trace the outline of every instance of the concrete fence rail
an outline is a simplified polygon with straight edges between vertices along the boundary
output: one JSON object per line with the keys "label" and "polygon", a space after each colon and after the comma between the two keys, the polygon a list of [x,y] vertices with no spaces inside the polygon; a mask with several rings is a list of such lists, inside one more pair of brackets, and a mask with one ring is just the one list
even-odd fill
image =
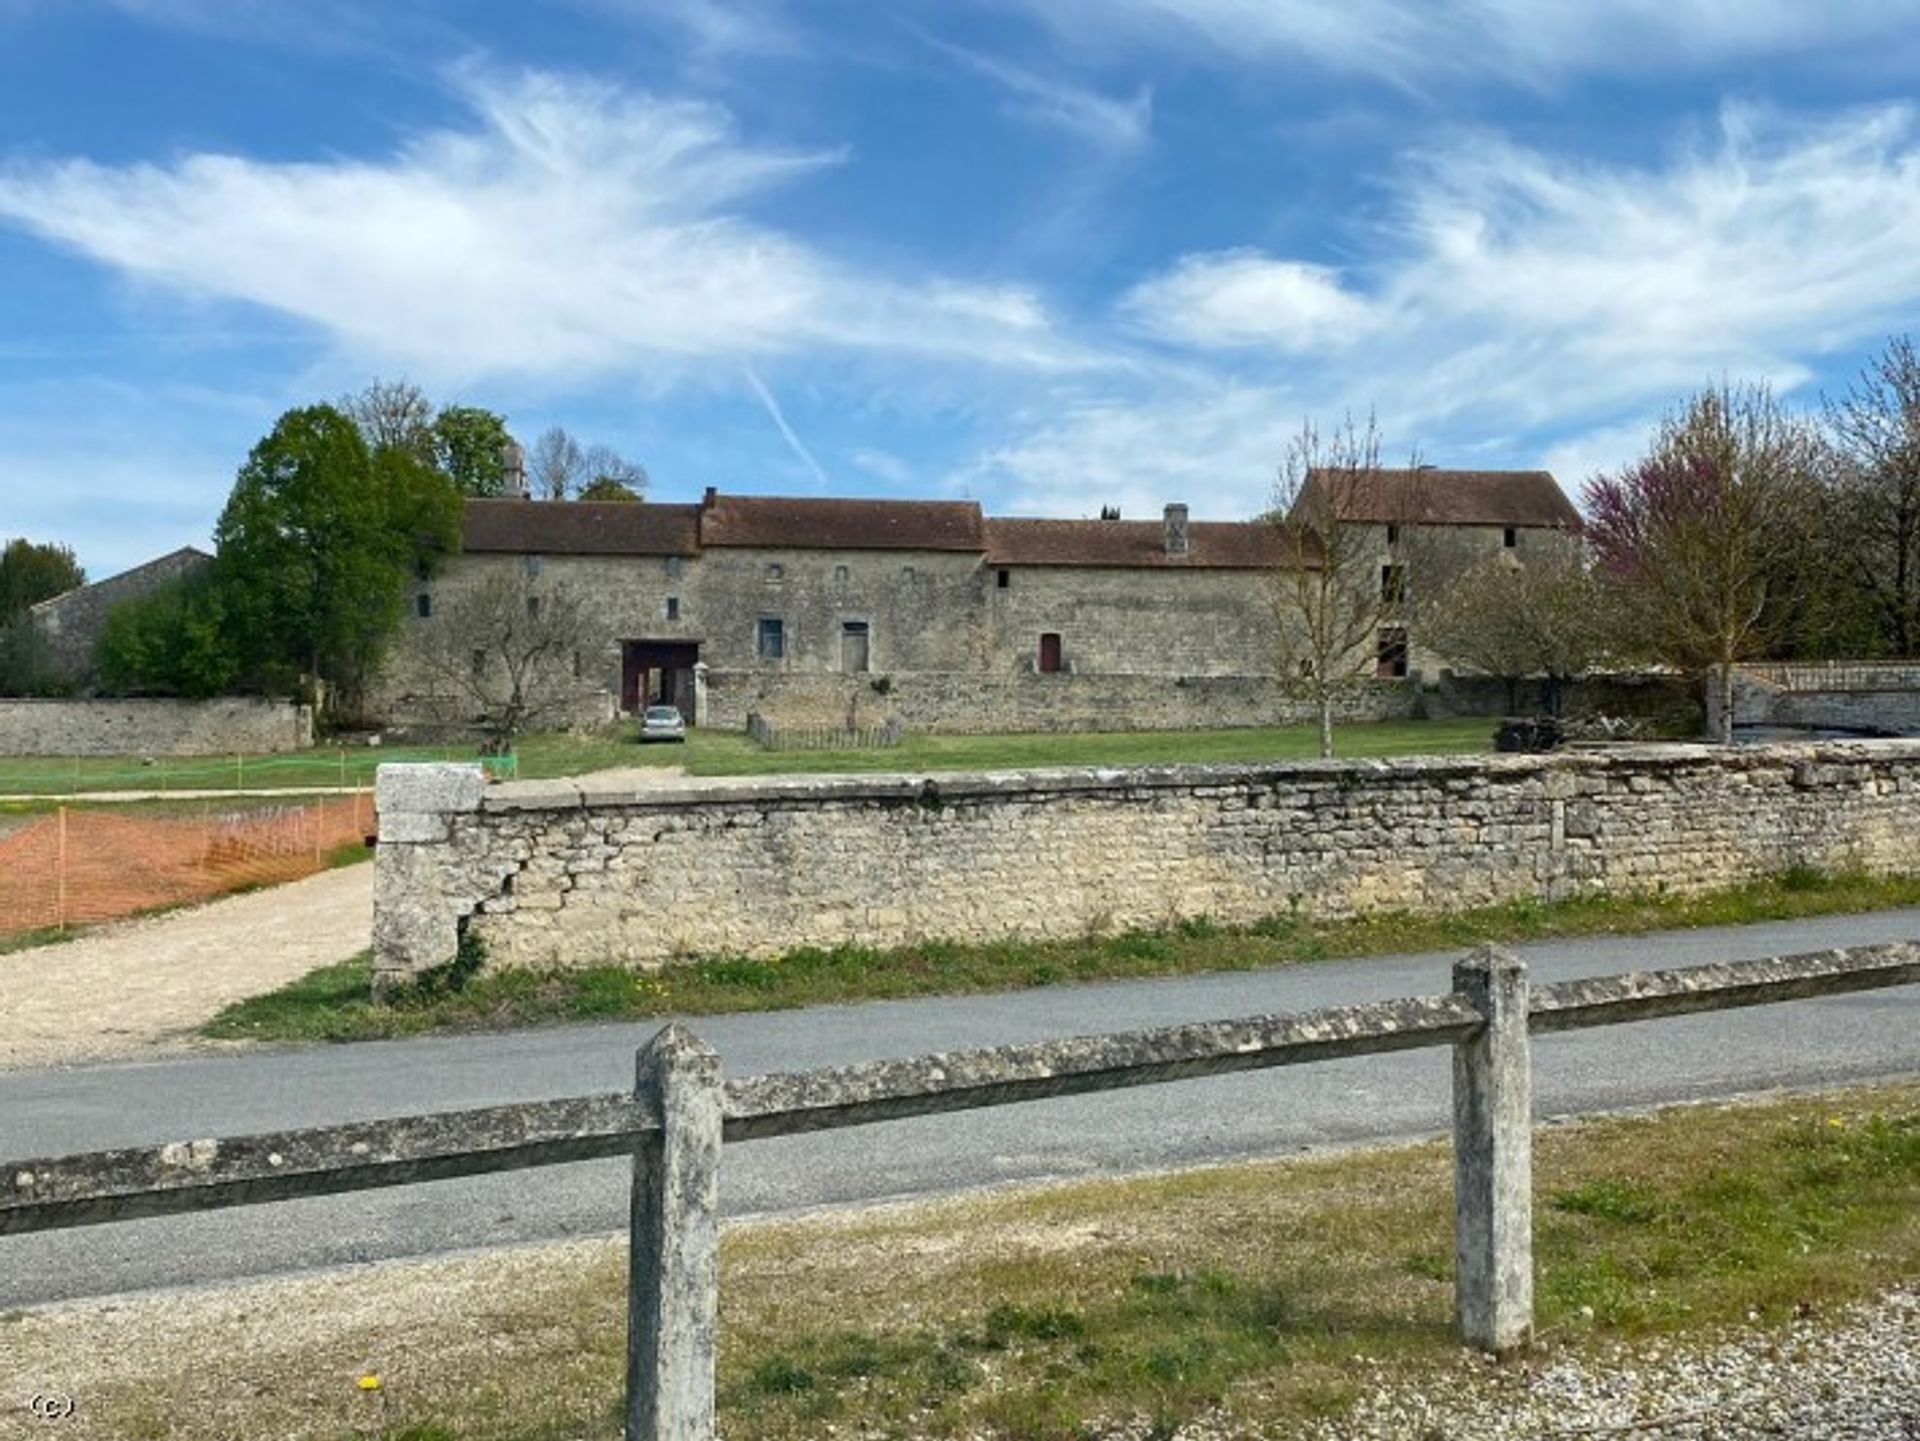
{"label": "concrete fence rail", "polygon": [[1343,1057],[1444,1045],[1453,1047],[1456,1321],[1465,1344],[1500,1353],[1526,1345],[1532,1334],[1530,1035],[1920,983],[1920,940],[1840,951],[1578,980],[1530,991],[1524,962],[1498,947],[1484,947],[1455,964],[1451,994],[727,1080],[717,1055],[679,1024],[666,1026],[639,1053],[634,1091],[258,1135],[0,1164],[0,1236],[628,1155],[634,1158],[628,1329],[627,1435],[635,1441],[705,1441],[713,1435],[713,1367],[717,1311],[718,1173],[722,1144]]}

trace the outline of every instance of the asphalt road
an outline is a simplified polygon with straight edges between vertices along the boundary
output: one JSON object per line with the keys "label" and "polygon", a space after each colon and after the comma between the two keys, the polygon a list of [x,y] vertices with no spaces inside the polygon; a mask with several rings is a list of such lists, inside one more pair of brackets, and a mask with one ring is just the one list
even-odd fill
{"label": "asphalt road", "polygon": [[[1447,1124],[1449,1057],[1439,1048],[953,1115],[730,1147],[723,1166],[723,1207],[736,1216],[926,1195],[1006,1182],[1138,1171],[1440,1132]],[[0,1073],[0,1159],[21,1158],[618,1089],[631,1083],[634,1050],[655,1027],[648,1023],[110,1065],[56,1071]],[[0,1240],[0,1308],[507,1243],[605,1233],[625,1226],[627,1165],[613,1161]],[[1447,991],[1452,955],[1427,955],[1326,963],[1269,971],[696,1020],[734,1075]],[[1828,1085],[1920,1073],[1920,987],[1541,1037],[1536,1042],[1536,1112],[1547,1117],[1781,1088]],[[1524,947],[1536,982],[1920,937],[1920,909],[1797,922]]]}

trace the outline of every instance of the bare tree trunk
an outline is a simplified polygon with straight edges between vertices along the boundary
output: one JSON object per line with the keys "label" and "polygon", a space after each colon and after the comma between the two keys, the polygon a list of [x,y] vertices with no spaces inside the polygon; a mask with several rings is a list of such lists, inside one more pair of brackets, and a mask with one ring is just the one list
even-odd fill
{"label": "bare tree trunk", "polygon": [[1720,717],[1718,741],[1724,745],[1732,745],[1734,737],[1734,666],[1731,660],[1722,661],[1716,680],[1720,688]]}
{"label": "bare tree trunk", "polygon": [[1319,754],[1321,759],[1331,759],[1334,755],[1333,727],[1334,723],[1334,698],[1331,691],[1323,691],[1319,699]]}

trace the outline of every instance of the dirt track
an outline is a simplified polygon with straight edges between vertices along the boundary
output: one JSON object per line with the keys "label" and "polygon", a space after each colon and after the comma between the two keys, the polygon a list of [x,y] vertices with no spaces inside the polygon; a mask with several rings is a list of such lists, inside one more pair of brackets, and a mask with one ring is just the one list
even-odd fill
{"label": "dirt track", "polygon": [[228,1003],[271,990],[326,964],[349,958],[370,945],[373,866],[361,864],[160,916],[101,928],[72,941],[0,955],[0,1069],[30,1068],[113,1058],[192,1045],[191,1031]]}

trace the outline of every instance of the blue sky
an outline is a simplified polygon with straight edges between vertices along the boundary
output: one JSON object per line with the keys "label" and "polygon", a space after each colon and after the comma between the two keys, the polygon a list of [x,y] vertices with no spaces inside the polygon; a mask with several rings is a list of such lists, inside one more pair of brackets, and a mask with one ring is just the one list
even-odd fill
{"label": "blue sky", "polygon": [[696,499],[701,489],[976,498],[999,513],[1153,515],[1169,499],[1223,519],[1258,511],[1301,419],[1377,410],[1389,452],[1449,465],[1549,465],[1568,486],[1635,453],[1652,419],[1688,389],[1721,375],[1768,380],[1810,407],[1920,313],[1920,5],[1843,0],[865,0],[0,0],[0,533],[69,542],[96,575],[206,536],[244,453],[283,409],[404,375],[441,400],[494,407],[526,441],[554,422],[645,462],[658,500]]}

